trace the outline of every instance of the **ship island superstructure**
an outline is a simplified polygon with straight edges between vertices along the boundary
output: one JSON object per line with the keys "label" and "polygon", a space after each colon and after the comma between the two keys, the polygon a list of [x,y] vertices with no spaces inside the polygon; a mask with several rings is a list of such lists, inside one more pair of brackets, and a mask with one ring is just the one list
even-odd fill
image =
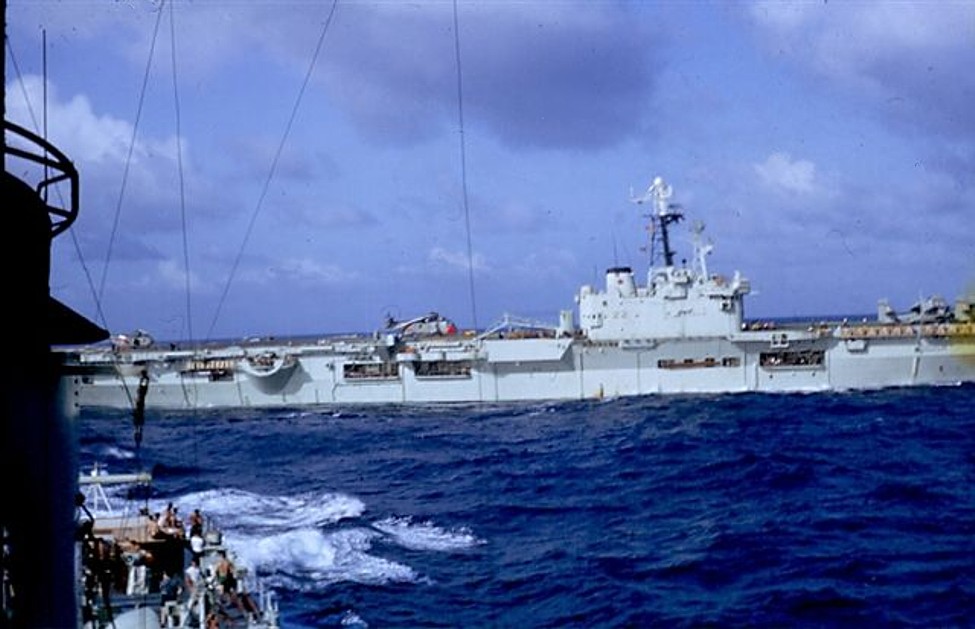
{"label": "ship island superstructure", "polygon": [[675,264],[670,232],[684,217],[682,207],[672,202],[673,188],[658,176],[643,195],[630,200],[648,208],[651,260],[645,284],[640,285],[631,267],[609,267],[603,288],[584,284],[576,295],[578,323],[572,310],[561,311],[556,325],[537,324],[509,316],[484,331],[461,331],[448,319],[434,312],[406,321],[387,320],[384,328],[372,334],[333,336],[302,340],[255,340],[190,348],[158,347],[146,333],[118,339],[111,345],[67,350],[68,377],[79,407],[184,409],[238,407],[286,407],[335,404],[505,402],[563,400],[676,393],[775,392],[845,390],[918,385],[944,385],[975,381],[975,319],[971,298],[957,300],[953,309],[940,297],[929,298],[900,315],[885,301],[879,302],[877,320],[852,322],[846,320],[753,324],[744,320],[744,301],[751,283],[737,271],[730,277],[711,273],[706,262],[713,246],[703,240],[703,223],[692,225],[694,252],[691,265]]}

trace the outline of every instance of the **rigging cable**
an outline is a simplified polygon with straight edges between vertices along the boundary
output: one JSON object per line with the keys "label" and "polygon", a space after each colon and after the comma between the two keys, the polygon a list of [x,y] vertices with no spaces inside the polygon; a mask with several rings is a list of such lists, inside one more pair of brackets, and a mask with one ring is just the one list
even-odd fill
{"label": "rigging cable", "polygon": [[[133,417],[134,437],[136,448],[136,456],[138,460],[142,439],[142,429],[144,422],[145,399],[149,382],[146,368],[141,370],[139,385],[136,399],[134,399],[124,378],[119,370],[116,356],[115,367],[120,379],[122,387],[133,410]],[[104,325],[105,319],[99,296],[95,290],[90,271],[85,261],[75,230],[69,230],[74,248],[80,262],[89,287],[94,297],[98,316]],[[25,105],[35,130],[38,124],[31,101],[24,85],[24,81],[8,38],[4,38],[21,88]],[[46,108],[47,92],[46,49],[44,55],[44,132],[42,137],[47,137],[47,113]],[[60,187],[54,187],[60,202],[64,206],[64,201]],[[45,33],[45,50],[46,48],[46,31]],[[46,197],[43,202],[48,203]]]}
{"label": "rigging cable", "polygon": [[190,268],[186,214],[185,185],[181,144],[181,126],[180,103],[178,87],[174,3],[170,2],[170,18],[171,58],[176,131],[176,150],[179,186],[181,228],[185,276],[187,339],[192,346],[193,336],[191,303]]}
{"label": "rigging cable", "polygon": [[469,289],[472,314],[472,321],[475,332],[478,328],[477,311],[475,293],[473,249],[470,222],[469,199],[467,181],[466,152],[463,99],[463,89],[460,42],[457,0],[453,0],[454,39],[457,77],[457,93],[459,132],[459,140],[462,192],[463,207],[465,218]]}
{"label": "rigging cable", "polygon": [[[121,185],[107,251],[105,264],[96,298],[101,301],[103,295],[114,244],[118,229],[122,204],[124,196],[137,135],[142,113],[153,58],[164,6],[166,0],[161,0],[161,2],[154,29],[139,98],[135,120],[133,124],[132,135],[124,165]],[[102,323],[103,327],[108,328],[107,322],[103,318]]]}
{"label": "rigging cable", "polygon": [[212,334],[243,256],[244,251],[250,238],[257,219],[267,195],[281,155],[294,123],[299,107],[312,75],[337,7],[338,0],[334,0],[321,32],[316,47],[292,109],[283,134],[277,148],[261,192],[248,224],[243,241],[238,250],[229,275],[217,305],[212,322],[209,327],[205,338],[212,338]]}
{"label": "rigging cable", "polygon": [[[17,81],[20,86],[26,108],[34,130],[40,135],[40,127],[30,99],[26,89],[23,77],[15,54],[8,37],[5,36],[5,45],[17,77]],[[84,257],[77,237],[76,230],[66,230],[69,234],[89,288],[94,298],[98,317],[105,328],[105,318],[103,314],[100,301],[95,290],[91,272]],[[60,187],[55,187],[62,206],[65,205]],[[46,77],[44,80],[46,85]]]}
{"label": "rigging cable", "polygon": [[[131,137],[123,169],[123,174],[107,249],[105,263],[96,297],[98,304],[102,302],[114,245],[117,235],[123,201],[142,114],[157,40],[166,0],[161,0],[154,27],[144,73]],[[147,371],[143,368],[135,398],[120,370],[116,358],[116,370],[123,389],[133,411],[133,425],[137,461],[141,452],[142,430],[144,422],[144,404],[149,382]],[[98,309],[103,327],[109,328],[100,304]]]}
{"label": "rigging cable", "polygon": [[[170,44],[176,135],[176,147],[179,187],[181,227],[185,276],[186,322],[187,340],[192,348],[194,340],[191,301],[191,277],[186,210],[185,187],[182,153],[181,109],[179,96],[177,72],[177,50],[174,1],[169,4],[170,12]],[[144,414],[145,394],[148,388],[149,381],[144,371],[140,379],[138,400],[142,407],[136,407],[136,413],[144,423]],[[192,442],[194,467],[199,470],[198,438],[193,438]],[[138,438],[141,442],[141,427],[138,427]],[[194,422],[194,431],[198,430],[198,422]],[[186,387],[184,381],[183,388],[186,396]],[[191,406],[196,411],[196,404]]]}
{"label": "rigging cable", "polygon": [[[46,140],[49,138],[48,133],[48,97],[47,92],[48,88],[47,73],[47,50],[46,29],[42,29],[42,61],[43,91],[42,102],[43,132],[42,137]],[[44,168],[44,180],[48,180],[48,166],[45,161]],[[43,200],[46,205],[48,201],[48,188],[45,187]],[[45,160],[49,155],[45,146],[44,153]]]}

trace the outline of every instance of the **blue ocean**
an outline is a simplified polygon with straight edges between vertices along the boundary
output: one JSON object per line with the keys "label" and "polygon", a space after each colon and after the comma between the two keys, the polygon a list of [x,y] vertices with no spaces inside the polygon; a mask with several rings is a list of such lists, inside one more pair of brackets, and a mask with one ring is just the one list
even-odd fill
{"label": "blue ocean", "polygon": [[975,627],[975,385],[849,393],[648,397],[544,404],[337,408],[147,413],[143,445],[135,448],[130,416],[120,412],[84,411],[77,424],[82,468],[97,462],[112,472],[151,470],[155,479],[149,497],[121,496],[130,505],[157,509],[172,500],[184,514],[199,507],[223,528],[227,542],[278,598],[283,627],[850,627]]}

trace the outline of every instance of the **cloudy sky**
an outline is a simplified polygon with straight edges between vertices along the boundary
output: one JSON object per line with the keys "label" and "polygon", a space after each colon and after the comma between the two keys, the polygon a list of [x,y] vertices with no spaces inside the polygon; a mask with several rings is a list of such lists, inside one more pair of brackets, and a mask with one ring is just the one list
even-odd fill
{"label": "cloudy sky", "polygon": [[709,262],[712,272],[741,272],[753,281],[746,317],[873,313],[881,297],[903,310],[921,296],[938,293],[951,301],[975,287],[975,2],[609,2],[580,0],[457,2],[442,1],[180,0],[7,0],[6,117],[36,129],[44,112],[42,41],[46,34],[48,136],[77,164],[82,177],[81,218],[53,245],[51,287],[59,299],[118,333],[143,328],[163,339],[374,331],[387,313],[403,318],[435,310],[466,326],[488,326],[506,313],[552,323],[583,283],[600,283],[605,267],[628,263],[643,277],[648,267],[642,209],[628,200],[659,174],[669,181],[688,218],[675,237],[679,257],[690,257],[688,225],[700,219],[715,247]]}

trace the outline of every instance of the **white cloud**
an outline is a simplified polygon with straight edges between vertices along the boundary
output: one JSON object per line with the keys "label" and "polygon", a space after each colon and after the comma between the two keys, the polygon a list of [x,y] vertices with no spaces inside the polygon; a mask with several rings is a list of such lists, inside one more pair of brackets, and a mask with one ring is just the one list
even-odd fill
{"label": "white cloud", "polygon": [[894,122],[907,133],[916,133],[918,129],[930,129],[949,139],[963,138],[971,143],[975,108],[971,107],[971,95],[975,87],[975,75],[970,70],[975,59],[975,2],[939,2],[935,8],[932,3],[903,1],[882,3],[753,3],[748,13],[765,39],[769,53],[777,58],[788,58],[830,82],[850,89],[885,119]]}
{"label": "white cloud", "polygon": [[771,154],[765,162],[754,165],[755,172],[767,186],[790,193],[807,194],[813,192],[815,184],[816,170],[815,164],[807,160],[796,159],[794,161],[788,153],[777,152]]}
{"label": "white cloud", "polygon": [[[187,284],[187,276],[186,271],[181,262],[171,259],[160,262],[157,266],[158,277],[168,289],[185,292]],[[207,285],[199,275],[191,271],[189,275],[189,283],[191,292],[213,292],[214,287],[212,284]]]}
{"label": "white cloud", "polygon": [[[80,93],[67,100],[61,100],[57,86],[48,82],[48,106],[49,134],[55,144],[74,160],[102,167],[118,168],[125,162],[134,129],[130,123],[110,116],[100,116],[95,113],[89,99]],[[35,130],[43,100],[43,78],[30,75],[23,78],[20,84],[9,83],[6,87],[7,118],[29,129]],[[165,159],[175,160],[176,150],[175,137],[160,140],[138,140],[132,152],[133,162],[137,164],[149,154]]]}
{"label": "white cloud", "polygon": [[[534,146],[550,148],[608,146],[633,133],[654,86],[650,59],[657,47],[646,24],[621,5],[609,3],[555,3],[505,2],[501,3],[464,3],[460,10],[459,26],[467,119],[511,146]],[[448,3],[378,3],[341,5],[328,40],[328,57],[322,60],[320,72],[332,96],[365,136],[382,143],[412,143],[434,137],[455,123],[457,102],[453,17]]]}
{"label": "white cloud", "polygon": [[[575,270],[578,260],[573,251],[564,248],[544,247],[540,250],[530,252],[525,259],[523,268],[530,269],[533,275],[545,277],[561,277],[566,275],[566,270]],[[570,277],[573,281],[578,278]]]}
{"label": "white cloud", "polygon": [[868,3],[830,3],[762,1],[752,3],[748,9],[753,21],[773,35],[785,37],[800,37],[813,44],[813,49],[821,54],[830,53],[845,55],[847,63],[862,61],[863,55],[887,54],[908,48],[921,49],[948,48],[959,46],[970,46],[975,32],[975,4],[968,2],[946,2],[938,4],[938,10],[933,10],[928,2],[901,2],[879,5]]}
{"label": "white cloud", "polygon": [[880,85],[897,86],[901,84],[897,78],[885,76],[878,68],[886,66],[895,61],[909,75],[923,68],[932,58],[955,49],[971,48],[975,37],[975,4],[945,3],[933,12],[928,4],[900,3],[895,9],[887,8],[883,10],[867,5],[851,5],[847,11],[829,11],[820,22],[808,32],[814,52],[813,61],[821,72],[855,81],[868,80]]}
{"label": "white cloud", "polygon": [[258,275],[262,278],[262,283],[278,283],[285,280],[316,284],[331,285],[352,281],[358,277],[357,273],[332,264],[322,264],[316,260],[304,256],[304,258],[291,258],[283,260],[268,268]]}
{"label": "white cloud", "polygon": [[259,257],[244,265],[235,276],[237,283],[244,283],[252,286],[281,288],[285,286],[298,284],[331,285],[343,284],[355,280],[359,277],[359,273],[334,264],[324,264],[317,260],[306,256],[285,258]]}
{"label": "white cloud", "polygon": [[[126,222],[133,220],[143,231],[168,232],[180,227],[175,210],[179,205],[176,181],[178,146],[181,150],[189,180],[193,179],[193,172],[188,140],[184,139],[180,148],[175,135],[153,137],[140,130],[133,145],[134,124],[110,115],[99,115],[87,95],[62,96],[57,85],[48,82],[47,97],[48,139],[77,166],[85,183],[81,188],[81,205],[87,220],[106,220],[118,202],[124,174],[126,185],[122,208]],[[11,82],[6,85],[7,119],[36,132],[40,120],[44,86],[43,79],[35,75],[26,75],[17,83]]]}
{"label": "white cloud", "polygon": [[428,259],[431,264],[438,268],[447,268],[453,271],[463,270],[466,271],[472,266],[475,271],[488,271],[489,269],[483,256],[475,253],[470,260],[466,253],[451,251],[439,247],[435,247],[428,253]]}
{"label": "white cloud", "polygon": [[313,229],[328,228],[360,228],[376,224],[377,220],[374,215],[352,204],[340,203],[325,205],[319,203],[313,206],[299,203],[285,208],[288,221],[294,221],[302,225],[306,225]]}
{"label": "white cloud", "polygon": [[816,4],[809,2],[787,2],[771,0],[760,0],[753,3],[749,9],[754,20],[769,27],[783,32],[795,30],[802,26],[815,16]]}

